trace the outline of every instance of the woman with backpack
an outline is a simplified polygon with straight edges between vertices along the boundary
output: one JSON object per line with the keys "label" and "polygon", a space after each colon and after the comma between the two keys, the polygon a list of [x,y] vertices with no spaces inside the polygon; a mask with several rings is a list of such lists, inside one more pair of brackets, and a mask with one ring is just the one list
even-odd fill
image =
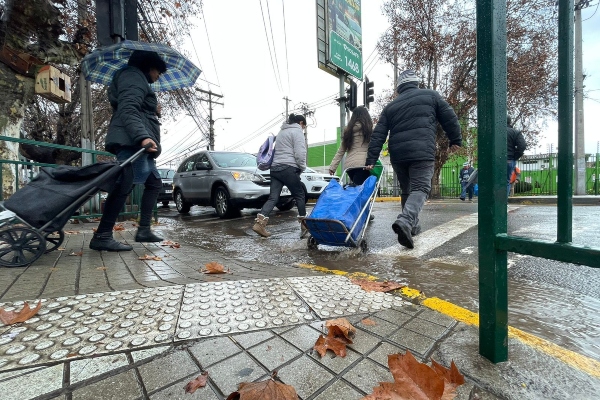
{"label": "woman with backpack", "polygon": [[[267,237],[271,235],[266,229],[270,213],[278,202],[283,186],[287,186],[296,202],[298,210],[298,219],[301,224],[306,216],[305,199],[304,191],[299,175],[306,169],[307,149],[303,131],[306,127],[306,118],[302,115],[290,114],[287,122],[283,124],[276,138],[274,155],[270,170],[270,192],[269,197],[259,213],[252,228],[254,232],[263,237]],[[301,238],[306,234],[305,228],[301,225]]]}

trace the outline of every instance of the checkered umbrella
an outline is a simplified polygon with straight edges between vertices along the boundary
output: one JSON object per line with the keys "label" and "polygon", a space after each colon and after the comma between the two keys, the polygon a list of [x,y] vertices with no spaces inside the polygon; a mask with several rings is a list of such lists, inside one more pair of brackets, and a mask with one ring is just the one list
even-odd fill
{"label": "checkered umbrella", "polygon": [[193,64],[193,63],[174,49],[166,45],[126,40],[104,48],[97,49],[83,58],[81,67],[86,80],[110,86],[115,73],[127,65],[129,58],[135,49],[155,52],[165,61],[167,68],[166,72],[161,75],[158,81],[151,84],[153,91],[169,91],[192,86],[202,71]]}

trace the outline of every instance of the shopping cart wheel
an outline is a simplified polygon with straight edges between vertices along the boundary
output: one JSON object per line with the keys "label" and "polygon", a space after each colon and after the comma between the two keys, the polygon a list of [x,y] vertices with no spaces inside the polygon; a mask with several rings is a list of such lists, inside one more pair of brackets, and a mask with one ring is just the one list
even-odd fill
{"label": "shopping cart wheel", "polygon": [[362,239],[359,242],[357,247],[359,247],[361,252],[364,253],[366,253],[368,249],[368,245],[366,240]]}
{"label": "shopping cart wheel", "polygon": [[46,251],[46,242],[44,236],[37,231],[28,227],[13,227],[0,231],[0,266],[9,267],[22,267],[30,264],[40,257]]}
{"label": "shopping cart wheel", "polygon": [[318,248],[318,244],[315,238],[311,236],[307,239],[307,243],[308,249],[309,249],[313,250]]}
{"label": "shopping cart wheel", "polygon": [[60,246],[63,242],[65,237],[65,235],[63,231],[58,231],[50,233],[45,233],[46,247],[45,253],[48,253],[53,251],[60,247]]}

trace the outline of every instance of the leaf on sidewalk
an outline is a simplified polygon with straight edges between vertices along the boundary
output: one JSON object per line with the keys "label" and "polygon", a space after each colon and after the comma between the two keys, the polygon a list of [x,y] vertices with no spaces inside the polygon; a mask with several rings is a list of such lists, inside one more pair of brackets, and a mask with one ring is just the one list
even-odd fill
{"label": "leaf on sidewalk", "polygon": [[122,224],[115,224],[113,228],[113,231],[124,231],[125,229],[124,225]]}
{"label": "leaf on sidewalk", "polygon": [[6,311],[0,307],[0,321],[6,325],[10,325],[26,321],[35,315],[40,310],[41,306],[41,301],[39,301],[35,308],[31,309],[28,302],[24,302],[23,308],[18,312],[10,311]]}
{"label": "leaf on sidewalk", "polygon": [[293,386],[284,384],[275,380],[277,372],[275,371],[270,378],[264,381],[256,382],[243,382],[239,384],[237,391],[230,394],[225,400],[297,400],[298,396]]}
{"label": "leaf on sidewalk", "polygon": [[366,326],[376,326],[377,324],[378,323],[373,320],[367,318],[362,320],[361,319],[361,323]]}
{"label": "leaf on sidewalk", "polygon": [[208,372],[204,371],[196,378],[187,383],[185,387],[184,388],[186,393],[192,394],[199,388],[205,387],[207,382]]}
{"label": "leaf on sidewalk", "polygon": [[73,230],[65,230],[64,233],[68,235],[77,234],[79,233],[79,231]]}
{"label": "leaf on sidewalk", "polygon": [[351,279],[352,283],[360,286],[364,290],[368,292],[387,292],[401,288],[405,286],[397,282],[392,281],[388,281],[380,282],[358,279]]}
{"label": "leaf on sidewalk", "polygon": [[181,247],[179,243],[168,240],[166,241],[161,243],[160,245],[163,246],[169,246],[171,248],[179,248]]}
{"label": "leaf on sidewalk", "polygon": [[145,254],[145,255],[138,258],[140,260],[147,260],[162,261],[161,257],[149,255]]}
{"label": "leaf on sidewalk", "polygon": [[356,331],[356,330],[345,317],[326,321],[325,325],[328,330],[328,336],[332,336],[340,339],[345,340],[349,343],[352,343],[351,337],[353,337]]}
{"label": "leaf on sidewalk", "polygon": [[394,354],[388,355],[388,365],[395,382],[380,382],[379,386],[375,387],[372,394],[365,397],[361,400],[389,400],[412,399],[435,400],[449,400],[455,398],[455,388],[464,383],[464,379],[452,361],[451,369],[447,369],[432,360],[432,367],[418,361],[408,350],[405,354]]}
{"label": "leaf on sidewalk", "polygon": [[355,335],[356,329],[351,325],[347,319],[343,318],[338,319],[335,319],[326,321],[325,325],[328,330],[327,336],[320,335],[315,344],[313,349],[317,351],[320,355],[322,357],[326,354],[327,350],[331,350],[337,355],[341,357],[346,357],[346,345],[353,343],[351,338]]}
{"label": "leaf on sidewalk", "polygon": [[319,353],[321,357],[325,356],[327,350],[333,351],[337,356],[341,357],[345,357],[347,353],[346,348],[347,342],[333,336],[326,336],[320,335],[315,344],[313,348],[315,350]]}
{"label": "leaf on sidewalk", "polygon": [[70,256],[81,256],[83,255],[83,251],[79,252],[72,251],[69,255]]}
{"label": "leaf on sidewalk", "polygon": [[206,274],[217,274],[230,273],[230,269],[225,270],[224,266],[216,262],[210,262],[206,264],[205,265],[205,269],[201,269],[200,272],[202,272]]}

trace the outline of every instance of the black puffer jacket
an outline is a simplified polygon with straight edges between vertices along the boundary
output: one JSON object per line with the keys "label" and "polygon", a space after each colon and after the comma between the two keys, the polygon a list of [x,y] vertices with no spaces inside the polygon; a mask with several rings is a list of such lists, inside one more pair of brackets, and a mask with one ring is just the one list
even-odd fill
{"label": "black puffer jacket", "polygon": [[453,110],[437,91],[425,89],[419,89],[415,83],[405,83],[399,87],[399,96],[385,107],[373,132],[369,147],[366,164],[374,165],[389,134],[388,147],[392,163],[415,161],[431,161],[435,159],[437,121],[439,121],[450,141],[450,145],[462,145],[461,129],[456,115]]}
{"label": "black puffer jacket", "polygon": [[521,132],[507,125],[507,160],[518,160],[523,155],[526,148],[526,142]]}
{"label": "black puffer jacket", "polygon": [[160,140],[160,124],[156,116],[157,104],[156,95],[149,86],[147,78],[141,70],[135,67],[128,66],[116,73],[108,90],[108,98],[113,109],[113,113],[106,137],[105,147],[108,152],[116,153],[121,146],[139,146],[144,139],[150,138],[157,144],[158,152],[149,153],[155,158],[161,153]]}

